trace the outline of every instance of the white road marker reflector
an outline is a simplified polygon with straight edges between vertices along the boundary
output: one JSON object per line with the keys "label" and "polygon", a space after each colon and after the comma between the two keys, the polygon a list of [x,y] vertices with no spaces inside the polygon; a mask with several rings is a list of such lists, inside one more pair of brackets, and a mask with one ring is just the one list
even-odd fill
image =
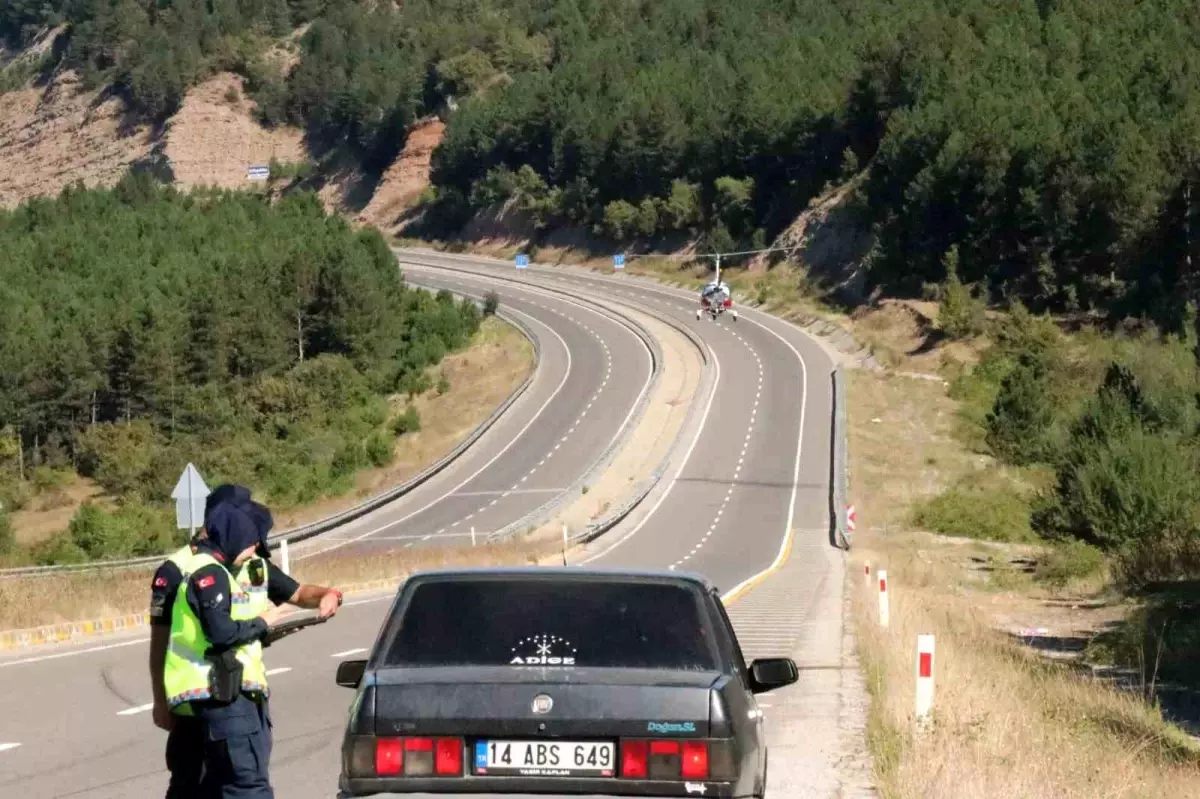
{"label": "white road marker reflector", "polygon": [[288,672],[292,670],[292,667],[277,667],[279,668],[270,669],[265,672],[267,676],[272,676]]}
{"label": "white road marker reflector", "polygon": [[879,607],[879,623],[881,627],[888,628],[889,620],[889,610],[887,580],[887,570],[879,570],[877,573],[878,577]]}
{"label": "white road marker reflector", "polygon": [[348,650],[341,652],[332,654],[331,657],[336,658],[343,657],[354,654],[360,653],[366,651],[366,648],[356,648]]}
{"label": "white road marker reflector", "polygon": [[116,713],[121,716],[128,716],[148,711],[153,708],[153,703],[149,703],[125,709]]}
{"label": "white road marker reflector", "polygon": [[934,690],[933,662],[935,647],[935,636],[931,634],[920,634],[917,638],[916,689],[916,716],[919,721],[926,718],[932,710]]}
{"label": "white road marker reflector", "polygon": [[0,743],[0,751],[5,751],[9,750],[14,749],[21,746],[21,743],[13,742],[7,743]]}

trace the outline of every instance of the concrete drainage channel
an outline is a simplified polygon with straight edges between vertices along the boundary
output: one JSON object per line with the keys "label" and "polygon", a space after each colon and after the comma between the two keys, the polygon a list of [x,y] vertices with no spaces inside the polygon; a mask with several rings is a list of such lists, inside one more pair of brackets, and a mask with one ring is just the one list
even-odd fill
{"label": "concrete drainage channel", "polygon": [[[496,315],[520,330],[533,346],[535,366],[529,375],[483,423],[441,459],[401,485],[370,498],[352,508],[313,523],[272,535],[273,550],[285,539],[289,544],[310,540],[362,516],[409,493],[450,466],[499,421],[533,383],[541,363],[540,345],[528,326],[513,314],[499,308]],[[507,538],[545,523],[561,508],[582,499],[586,486],[606,470],[637,428],[661,375],[662,355],[656,340],[639,324],[608,304],[567,291],[540,289],[536,292],[551,296],[564,295],[595,308],[600,308],[634,332],[648,346],[653,364],[653,377],[618,435],[587,472],[566,491],[524,517],[491,534],[492,541]],[[64,623],[20,630],[0,631],[0,651],[81,640],[92,637],[137,630],[149,623],[145,612],[123,616]],[[689,413],[658,468],[635,488],[630,497],[615,510],[570,537],[568,544],[574,550],[614,528],[630,515],[657,485],[694,420],[697,403],[693,400]],[[0,571],[0,579],[108,570],[147,570],[157,565],[162,558],[151,557],[92,564],[20,568]],[[695,397],[705,397],[714,389],[706,347],[693,332],[653,310],[647,314],[681,332],[699,350],[703,362],[701,384]],[[380,580],[345,587],[350,592],[376,590],[394,585],[394,580]],[[468,272],[438,265],[434,270]],[[481,304],[482,298],[455,291]]]}

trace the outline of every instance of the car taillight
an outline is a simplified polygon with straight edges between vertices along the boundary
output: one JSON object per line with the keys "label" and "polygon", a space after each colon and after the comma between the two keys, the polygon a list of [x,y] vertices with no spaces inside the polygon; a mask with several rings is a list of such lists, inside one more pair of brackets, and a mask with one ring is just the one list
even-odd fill
{"label": "car taillight", "polygon": [[733,303],[731,298],[726,298],[723,303],[724,307],[728,308],[732,307]]}
{"label": "car taillight", "polygon": [[697,779],[702,780],[708,779],[709,772],[708,763],[708,747],[706,743],[698,741],[682,741],[681,767],[682,775],[685,780]]}
{"label": "car taillight", "polygon": [[380,775],[396,775],[402,773],[403,765],[403,754],[402,743],[400,739],[377,739],[375,754],[375,772]]}
{"label": "car taillight", "polygon": [[[732,779],[733,766],[732,757],[718,758],[721,762],[729,761],[728,768],[718,769],[723,773],[710,775],[709,761],[710,741],[689,739],[657,739],[653,740],[621,740],[621,777],[625,779],[684,780]],[[724,741],[714,741],[710,743],[723,753],[728,747]]]}
{"label": "car taillight", "polygon": [[631,779],[645,779],[647,775],[647,758],[649,742],[634,740],[632,741],[622,741],[621,746],[621,777]]}
{"label": "car taillight", "polygon": [[440,776],[461,776],[463,769],[463,744],[460,738],[438,738],[436,745],[435,772]]}
{"label": "car taillight", "polygon": [[376,738],[375,743],[375,773],[380,776],[461,776],[463,765],[463,738],[399,737],[395,738]]}

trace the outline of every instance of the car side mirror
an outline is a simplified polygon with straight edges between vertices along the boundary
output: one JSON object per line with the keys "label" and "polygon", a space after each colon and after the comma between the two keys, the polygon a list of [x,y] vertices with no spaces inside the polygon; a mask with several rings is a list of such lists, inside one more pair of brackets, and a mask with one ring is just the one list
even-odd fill
{"label": "car side mirror", "polygon": [[751,692],[756,694],[763,693],[792,684],[798,680],[798,669],[794,661],[790,658],[766,658],[754,660],[750,665],[751,687]]}
{"label": "car side mirror", "polygon": [[367,660],[350,660],[341,662],[338,665],[336,673],[336,682],[340,687],[357,688],[361,682],[366,669]]}

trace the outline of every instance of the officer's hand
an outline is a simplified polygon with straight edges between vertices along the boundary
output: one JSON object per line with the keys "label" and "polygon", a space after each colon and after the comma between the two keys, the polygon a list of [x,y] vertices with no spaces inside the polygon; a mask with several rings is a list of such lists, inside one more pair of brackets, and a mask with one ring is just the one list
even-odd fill
{"label": "officer's hand", "polygon": [[169,706],[164,703],[155,702],[152,711],[152,715],[154,723],[157,727],[166,731],[170,731],[173,726],[173,715],[170,711]]}
{"label": "officer's hand", "polygon": [[318,618],[329,618],[337,612],[341,599],[339,592],[330,590],[325,593],[320,601],[318,608]]}
{"label": "officer's hand", "polygon": [[284,613],[284,610],[282,606],[272,606],[263,612],[259,617],[265,621],[268,627],[274,625]]}

